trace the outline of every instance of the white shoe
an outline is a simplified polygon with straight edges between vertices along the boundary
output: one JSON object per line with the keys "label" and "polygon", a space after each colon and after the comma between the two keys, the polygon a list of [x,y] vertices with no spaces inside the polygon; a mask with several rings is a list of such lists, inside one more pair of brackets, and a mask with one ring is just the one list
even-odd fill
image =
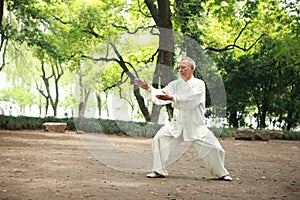
{"label": "white shoe", "polygon": [[164,176],[154,171],[155,172],[152,172],[146,175],[147,178],[163,178]]}
{"label": "white shoe", "polygon": [[232,181],[232,178],[228,175],[222,177],[219,179],[226,181]]}

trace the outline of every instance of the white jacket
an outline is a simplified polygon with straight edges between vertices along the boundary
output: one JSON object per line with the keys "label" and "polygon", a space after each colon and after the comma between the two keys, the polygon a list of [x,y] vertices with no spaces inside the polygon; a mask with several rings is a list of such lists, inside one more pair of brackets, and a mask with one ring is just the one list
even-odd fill
{"label": "white jacket", "polygon": [[[173,118],[170,122],[166,124],[172,136],[176,138],[183,134],[184,141],[191,141],[202,138],[210,131],[205,125],[205,118],[204,114],[205,110],[205,85],[204,81],[193,77],[187,81],[180,79],[170,82],[167,86],[162,89],[156,89],[152,87],[149,88],[146,93],[149,100],[158,105],[163,105],[171,103],[174,108]],[[173,101],[164,101],[158,99],[154,96],[163,92],[164,91],[173,97]]]}

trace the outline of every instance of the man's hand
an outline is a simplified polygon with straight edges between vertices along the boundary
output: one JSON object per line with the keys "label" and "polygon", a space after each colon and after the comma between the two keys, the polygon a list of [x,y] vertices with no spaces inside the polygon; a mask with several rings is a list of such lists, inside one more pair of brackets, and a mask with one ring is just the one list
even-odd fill
{"label": "man's hand", "polygon": [[148,90],[150,87],[146,81],[139,78],[135,78],[134,83],[138,86],[146,90]]}
{"label": "man's hand", "polygon": [[172,101],[173,99],[173,97],[168,94],[167,93],[163,91],[163,94],[157,95],[156,96],[158,99],[163,100],[168,100]]}

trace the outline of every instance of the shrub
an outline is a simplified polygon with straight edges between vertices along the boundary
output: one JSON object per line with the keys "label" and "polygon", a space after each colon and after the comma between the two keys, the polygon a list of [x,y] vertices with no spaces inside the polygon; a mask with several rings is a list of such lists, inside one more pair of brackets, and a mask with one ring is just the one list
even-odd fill
{"label": "shrub", "polygon": [[283,139],[288,140],[300,140],[300,132],[292,131],[284,131],[283,138]]}
{"label": "shrub", "polygon": [[[27,129],[41,129],[43,123],[48,122],[58,122],[67,123],[67,130],[72,131],[80,130],[86,132],[96,133],[115,134],[122,135],[127,134],[127,135],[143,137],[153,137],[162,126],[162,125],[154,123],[136,122],[116,120],[101,119],[73,118],[63,118],[47,117],[43,118],[22,116],[14,117],[4,116],[0,115],[0,129],[16,130]],[[235,128],[221,128],[211,127],[210,130],[218,137],[226,138],[227,137],[234,137],[236,133],[237,129]],[[277,139],[296,140],[300,140],[300,132],[290,131],[284,131],[282,138],[274,138]]]}

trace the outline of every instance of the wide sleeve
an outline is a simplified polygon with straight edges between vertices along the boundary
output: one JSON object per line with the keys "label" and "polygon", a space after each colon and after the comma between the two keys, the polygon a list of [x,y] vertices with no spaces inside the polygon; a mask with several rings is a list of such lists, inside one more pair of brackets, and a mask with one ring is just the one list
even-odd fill
{"label": "wide sleeve", "polygon": [[173,102],[171,101],[167,101],[158,99],[156,96],[156,95],[163,94],[163,91],[167,92],[165,91],[167,90],[161,89],[157,89],[151,86],[150,87],[147,91],[146,89],[146,95],[147,99],[153,102],[154,104],[159,105],[165,105],[171,103]]}

